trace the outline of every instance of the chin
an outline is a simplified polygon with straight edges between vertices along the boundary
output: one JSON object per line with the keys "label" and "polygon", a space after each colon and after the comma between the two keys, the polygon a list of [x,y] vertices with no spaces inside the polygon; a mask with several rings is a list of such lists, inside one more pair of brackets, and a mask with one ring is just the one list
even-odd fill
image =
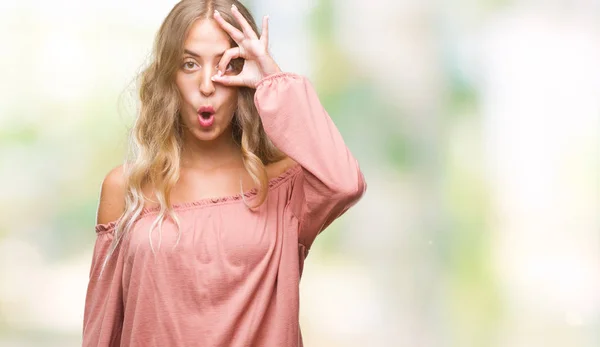
{"label": "chin", "polygon": [[224,136],[228,136],[231,137],[231,126],[224,127],[219,124],[215,124],[209,129],[205,129],[198,127],[193,130],[193,135],[197,140],[205,142],[211,142],[216,140]]}

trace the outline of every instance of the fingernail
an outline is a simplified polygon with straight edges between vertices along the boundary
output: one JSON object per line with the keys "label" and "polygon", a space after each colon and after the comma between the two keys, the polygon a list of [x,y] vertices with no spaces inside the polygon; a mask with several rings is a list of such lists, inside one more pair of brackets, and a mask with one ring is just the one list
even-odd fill
{"label": "fingernail", "polygon": [[266,15],[267,22],[269,19],[269,15]]}
{"label": "fingernail", "polygon": [[214,11],[214,15],[220,15],[220,13],[215,9]]}
{"label": "fingernail", "polygon": [[234,5],[236,4],[232,4],[232,9],[237,11],[238,10],[236,6]]}
{"label": "fingernail", "polygon": [[218,70],[217,74],[219,77],[223,75],[222,74],[221,70]]}

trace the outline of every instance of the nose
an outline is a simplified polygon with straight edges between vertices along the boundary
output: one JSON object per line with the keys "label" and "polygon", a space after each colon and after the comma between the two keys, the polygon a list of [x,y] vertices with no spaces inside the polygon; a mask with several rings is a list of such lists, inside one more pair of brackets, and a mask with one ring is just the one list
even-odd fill
{"label": "nose", "polygon": [[214,69],[208,66],[204,66],[201,75],[201,79],[199,88],[201,93],[205,96],[209,96],[213,94],[215,91],[215,86],[211,78],[215,73],[216,71],[216,67],[214,71],[212,70]]}

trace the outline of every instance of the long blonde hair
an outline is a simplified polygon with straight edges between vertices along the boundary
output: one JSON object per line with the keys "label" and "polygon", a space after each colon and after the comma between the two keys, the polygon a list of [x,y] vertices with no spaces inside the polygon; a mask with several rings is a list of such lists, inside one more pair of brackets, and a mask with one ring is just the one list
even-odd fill
{"label": "long blonde hair", "polygon": [[[141,188],[147,183],[152,187],[160,205],[159,212],[149,231],[150,244],[153,252],[152,233],[157,224],[160,238],[164,221],[169,217],[178,227],[178,242],[181,235],[180,225],[171,203],[170,194],[180,175],[180,162],[182,147],[182,125],[180,117],[180,95],[175,83],[175,75],[182,59],[185,39],[193,23],[199,19],[212,19],[213,10],[218,10],[224,19],[238,29],[242,30],[231,13],[230,6],[234,3],[256,33],[259,34],[255,21],[244,5],[235,0],[184,0],[176,4],[162,24],[155,39],[151,61],[148,67],[140,73],[139,86],[140,109],[129,135],[129,155],[124,164],[124,172],[126,179],[126,193],[125,210],[115,225],[114,236],[107,259],[111,256],[121,240],[131,229],[143,212],[145,198]],[[232,127],[234,140],[240,145],[244,166],[259,190],[253,206],[246,204],[250,209],[260,206],[266,199],[268,187],[268,179],[265,165],[282,159],[285,155],[275,147],[265,133],[254,103],[254,88],[238,87],[238,107],[234,114]],[[230,37],[231,47],[238,45]]]}

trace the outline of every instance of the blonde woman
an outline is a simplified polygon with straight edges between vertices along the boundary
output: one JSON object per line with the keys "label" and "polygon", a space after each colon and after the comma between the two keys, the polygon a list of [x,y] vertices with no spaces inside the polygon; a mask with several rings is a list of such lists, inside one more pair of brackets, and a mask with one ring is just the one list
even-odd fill
{"label": "blonde woman", "polygon": [[108,174],[102,185],[95,229],[97,234],[85,303],[83,346],[123,346],[284,347],[302,346],[299,318],[299,283],[305,257],[318,234],[359,200],[367,187],[359,167],[306,77],[282,71],[268,53],[268,17],[263,18],[261,35],[249,11],[236,0],[184,0],[175,5],[160,28],[155,41],[153,61],[141,75],[140,92],[141,108],[131,133],[132,156]]}

